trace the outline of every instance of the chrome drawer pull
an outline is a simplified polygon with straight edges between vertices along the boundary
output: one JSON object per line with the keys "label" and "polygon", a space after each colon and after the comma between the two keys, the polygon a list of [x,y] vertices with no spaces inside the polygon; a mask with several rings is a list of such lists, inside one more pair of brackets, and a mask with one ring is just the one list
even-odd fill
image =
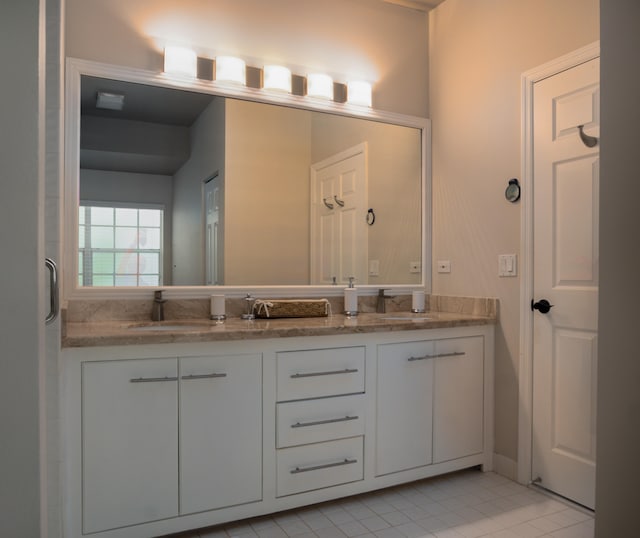
{"label": "chrome drawer pull", "polygon": [[168,377],[164,376],[166,377],[146,378],[141,378],[143,377],[130,379],[131,384],[132,383],[141,383],[154,382],[158,382],[177,381],[179,377]]}
{"label": "chrome drawer pull", "polygon": [[359,369],[353,369],[345,368],[347,369],[332,371],[321,372],[301,373],[297,373],[290,376],[291,379],[322,376],[353,373],[357,373]]}
{"label": "chrome drawer pull", "polygon": [[451,352],[449,353],[443,353],[432,355],[426,355],[419,357],[411,357],[406,360],[410,361],[416,361],[429,359],[438,358],[457,356],[461,356],[466,354],[466,352]]}
{"label": "chrome drawer pull", "polygon": [[357,463],[356,459],[346,459],[338,462],[307,467],[302,468],[298,467],[290,471],[291,474],[295,474],[324,469],[352,464]]}
{"label": "chrome drawer pull", "polygon": [[182,380],[192,380],[201,379],[218,378],[222,378],[227,377],[227,373],[211,373],[209,374],[194,374],[186,375],[181,377]]}
{"label": "chrome drawer pull", "polygon": [[356,416],[348,416],[348,415],[344,417],[329,419],[303,423],[299,422],[291,425],[291,428],[298,428],[310,426],[322,425],[326,424],[342,422],[356,420],[360,417]]}

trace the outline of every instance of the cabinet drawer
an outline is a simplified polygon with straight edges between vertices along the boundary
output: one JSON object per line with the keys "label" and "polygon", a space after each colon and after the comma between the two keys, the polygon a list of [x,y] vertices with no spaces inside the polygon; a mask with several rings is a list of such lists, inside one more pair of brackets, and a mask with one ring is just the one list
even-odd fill
{"label": "cabinet drawer", "polygon": [[364,431],[364,412],[365,408],[364,395],[347,396],[282,403],[277,404],[277,448],[313,443],[363,435]]}
{"label": "cabinet drawer", "polygon": [[358,347],[337,348],[284,352],[277,353],[277,395],[278,401],[285,401],[339,395],[359,393],[364,392],[364,379],[365,349],[362,345]]}
{"label": "cabinet drawer", "polygon": [[340,440],[277,450],[277,497],[363,480],[363,436]]}

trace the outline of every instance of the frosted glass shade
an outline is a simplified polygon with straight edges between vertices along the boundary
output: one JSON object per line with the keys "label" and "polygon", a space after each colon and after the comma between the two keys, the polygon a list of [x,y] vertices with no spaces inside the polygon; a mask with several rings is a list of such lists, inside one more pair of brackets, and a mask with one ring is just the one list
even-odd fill
{"label": "frosted glass shade", "polygon": [[264,74],[263,89],[282,91],[289,93],[291,92],[291,71],[285,67],[277,65],[264,65]]}
{"label": "frosted glass shade", "polygon": [[361,81],[353,81],[347,83],[347,103],[371,107],[372,103],[372,89],[370,83]]}
{"label": "frosted glass shade", "polygon": [[307,74],[307,96],[316,97],[327,99],[333,99],[334,96],[333,91],[333,80],[329,75],[316,73]]}
{"label": "frosted glass shade", "polygon": [[236,57],[226,56],[218,56],[215,60],[215,77],[216,81],[237,83],[242,85],[246,85],[246,63],[241,59]]}
{"label": "frosted glass shade", "polygon": [[197,75],[197,55],[195,51],[184,47],[170,46],[166,46],[164,53],[164,72],[169,74],[192,77],[195,78]]}

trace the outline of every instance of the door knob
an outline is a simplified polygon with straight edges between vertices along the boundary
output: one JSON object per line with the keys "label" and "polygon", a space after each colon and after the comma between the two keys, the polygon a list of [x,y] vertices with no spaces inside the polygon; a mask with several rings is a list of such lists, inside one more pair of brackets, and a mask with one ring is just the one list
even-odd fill
{"label": "door knob", "polygon": [[531,310],[539,310],[541,314],[542,313],[545,314],[549,312],[550,310],[554,305],[550,304],[546,299],[540,299],[542,300],[535,302],[532,298],[531,303]]}

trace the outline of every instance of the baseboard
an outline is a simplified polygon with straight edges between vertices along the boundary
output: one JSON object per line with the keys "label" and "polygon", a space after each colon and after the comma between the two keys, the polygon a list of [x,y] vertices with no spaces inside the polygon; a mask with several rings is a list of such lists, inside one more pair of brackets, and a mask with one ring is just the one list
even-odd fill
{"label": "baseboard", "polygon": [[517,482],[517,462],[505,456],[495,453],[493,455],[493,471],[498,474]]}

